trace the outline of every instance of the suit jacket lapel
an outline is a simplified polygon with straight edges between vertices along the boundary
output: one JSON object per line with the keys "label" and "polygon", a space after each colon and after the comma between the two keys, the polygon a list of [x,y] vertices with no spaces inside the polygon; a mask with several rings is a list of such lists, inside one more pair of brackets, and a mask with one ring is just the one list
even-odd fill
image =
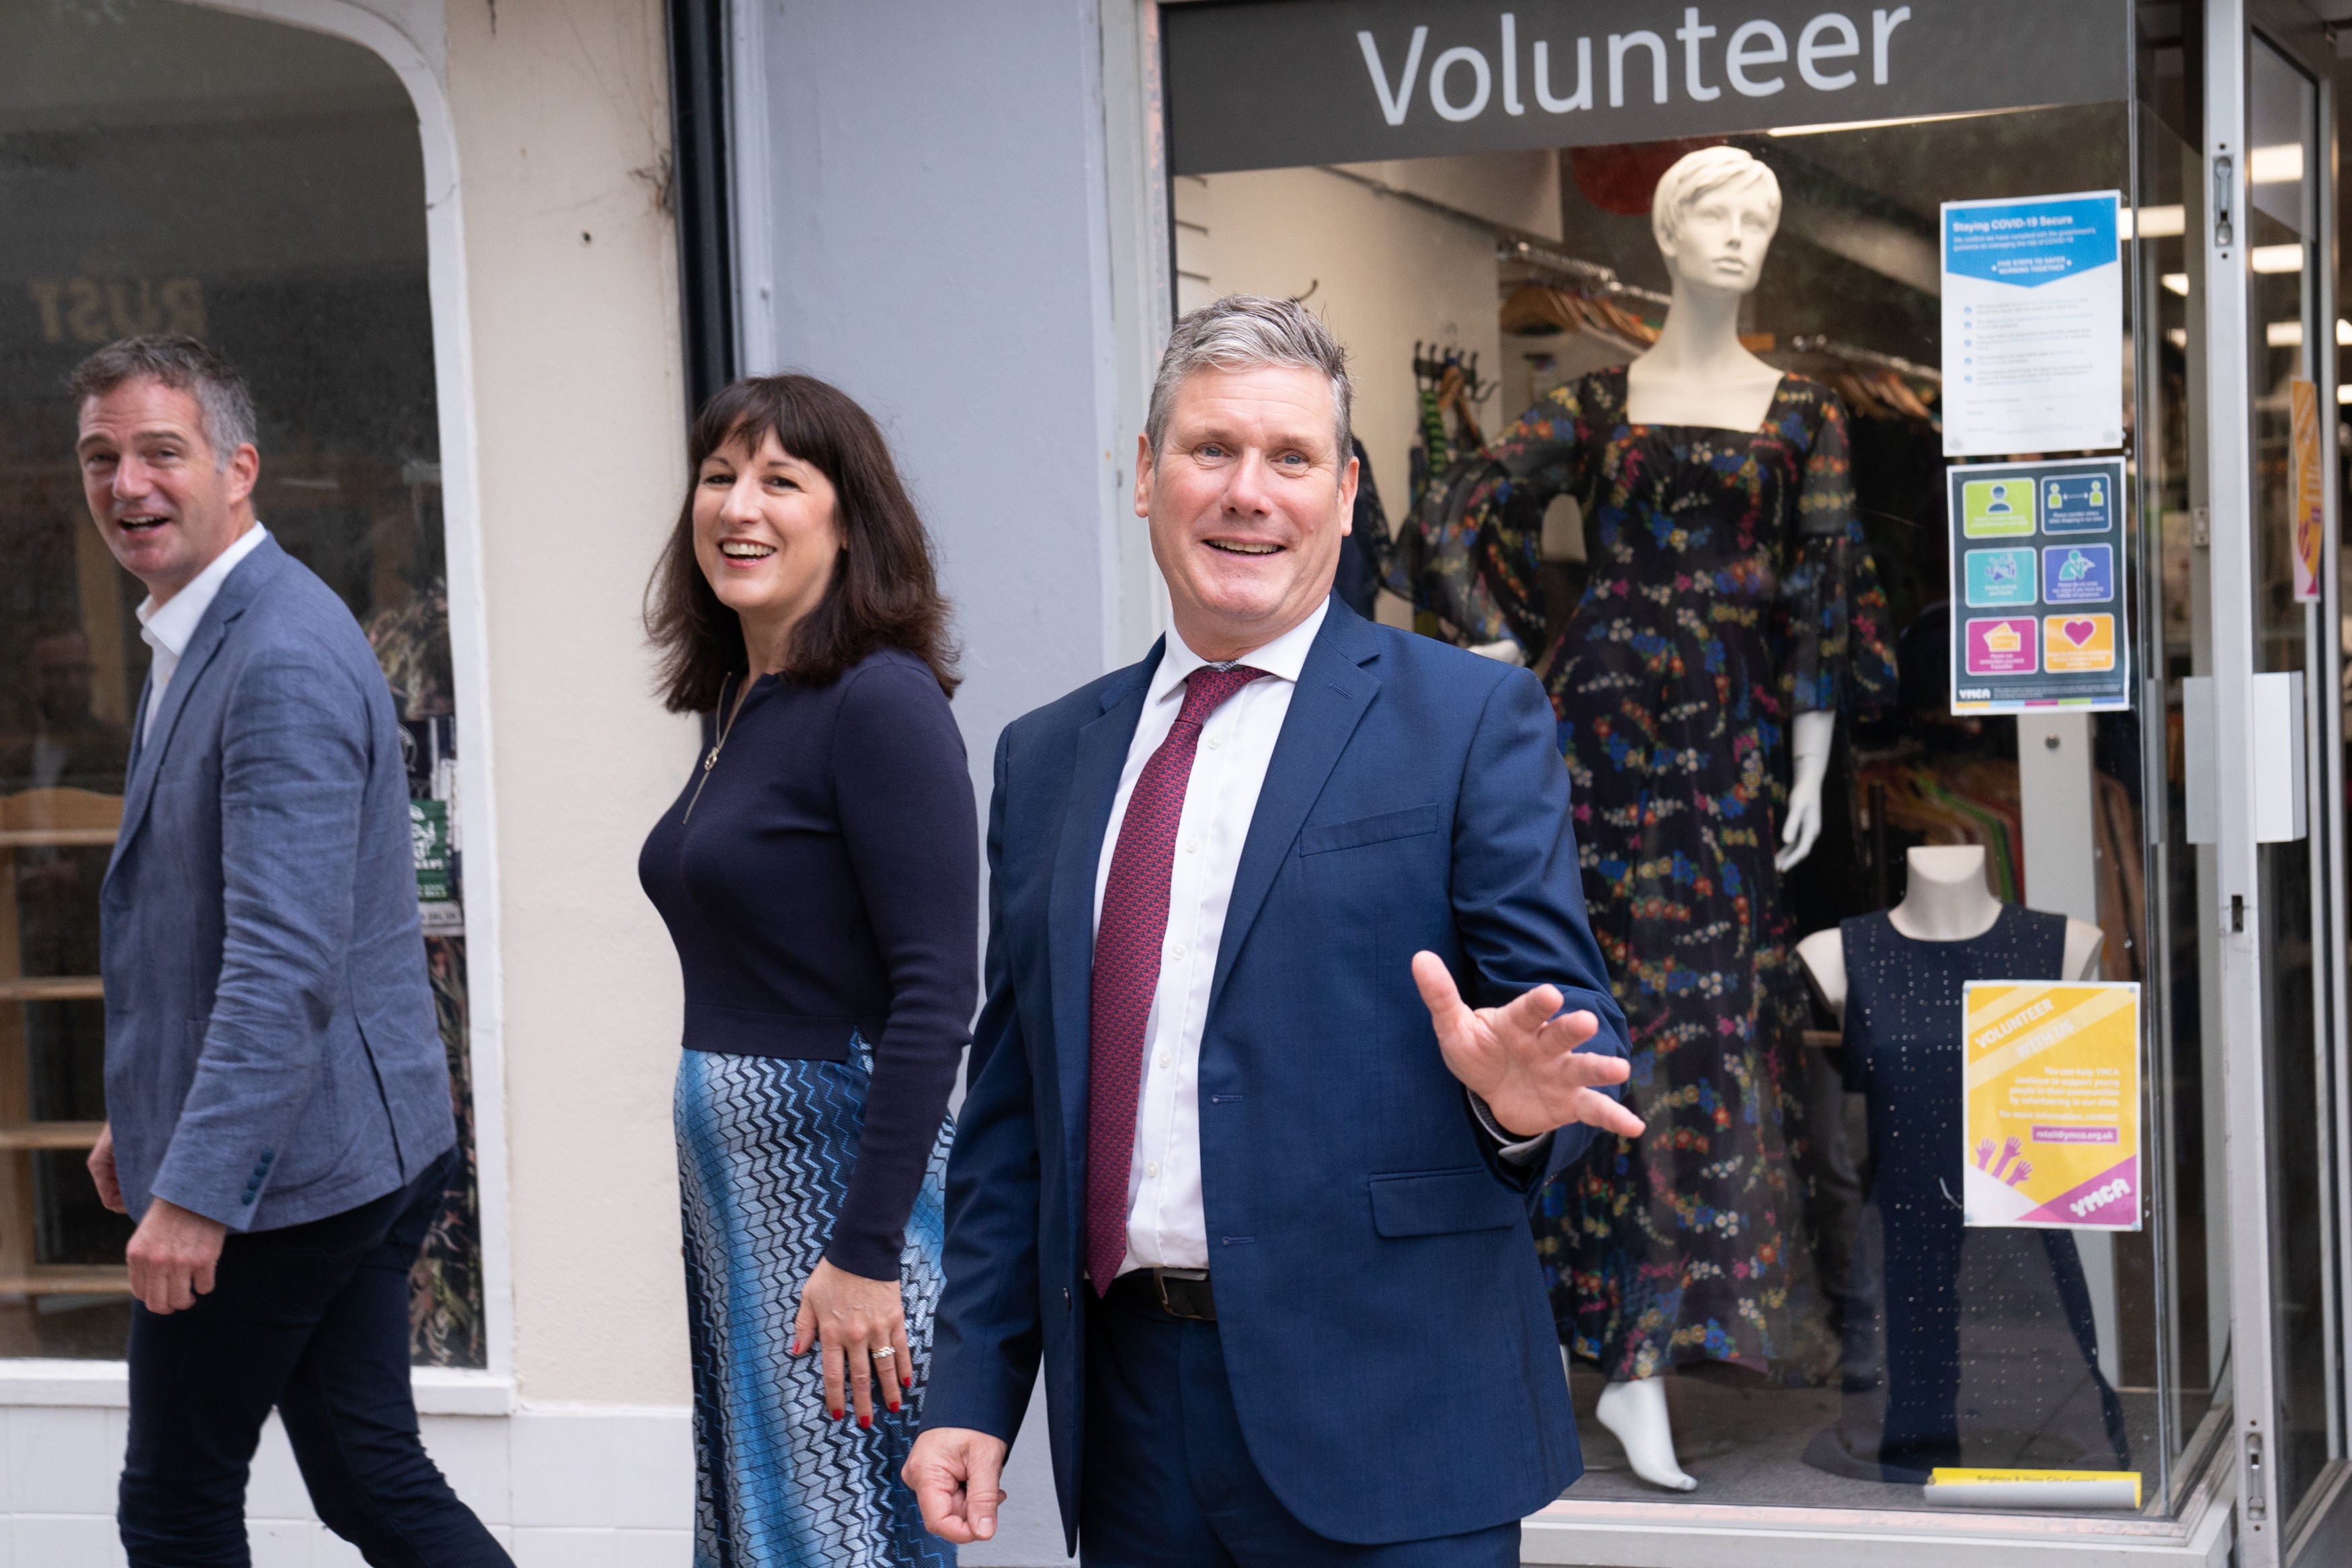
{"label": "suit jacket lapel", "polygon": [[177,722],[205,671],[223,645],[229,629],[288,559],[273,538],[265,538],[227,577],[202,617],[173,673],[151,727],[144,719],[152,676],[142,685],[142,702],[133,720],[137,727],[121,828],[108,870],[119,863],[139,828],[151,803],[155,780]]}
{"label": "suit jacket lapel", "polygon": [[1208,1007],[1213,1013],[1237,954],[1326,781],[1381,683],[1367,666],[1379,657],[1379,643],[1361,618],[1335,600],[1305,662],[1259,795],[1239,862],[1220,942]]}
{"label": "suit jacket lapel", "polygon": [[[1087,1129],[1095,887],[1100,855],[1118,784],[1153,674],[1164,645],[1164,639],[1140,662],[1104,686],[1099,695],[1103,712],[1078,731],[1049,898],[1049,957],[1055,1049],[1068,1150],[1075,1169],[1082,1162]],[[1083,1182],[1072,1185],[1073,1203],[1083,1198]]]}

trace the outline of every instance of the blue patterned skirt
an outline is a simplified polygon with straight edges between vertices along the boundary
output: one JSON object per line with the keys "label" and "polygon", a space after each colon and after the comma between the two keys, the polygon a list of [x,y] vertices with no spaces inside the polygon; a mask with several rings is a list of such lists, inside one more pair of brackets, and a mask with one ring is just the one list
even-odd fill
{"label": "blue patterned skirt", "polygon": [[871,1429],[826,1417],[819,1356],[789,1354],[801,1287],[819,1260],[844,1200],[859,1139],[873,1057],[865,1040],[853,1038],[849,1061],[803,1061],[684,1051],[673,1101],[682,1192],[698,1473],[695,1568],[953,1568],[954,1549],[923,1530],[916,1500],[898,1477],[919,1425],[941,1279],[943,1181],[953,1122],[943,1123],[908,1227],[901,1277],[915,1384],[897,1416],[877,1407]]}

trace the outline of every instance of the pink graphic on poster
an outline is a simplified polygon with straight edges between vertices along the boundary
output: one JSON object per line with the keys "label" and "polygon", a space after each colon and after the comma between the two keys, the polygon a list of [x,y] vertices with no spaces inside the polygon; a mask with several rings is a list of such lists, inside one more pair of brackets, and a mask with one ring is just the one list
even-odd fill
{"label": "pink graphic on poster", "polygon": [[2075,1186],[2015,1222],[2026,1226],[2045,1225],[2134,1228],[2138,1214],[2137,1158],[2135,1155]]}
{"label": "pink graphic on poster", "polygon": [[1967,674],[1977,677],[2035,673],[2038,666],[2038,625],[2032,617],[1969,618],[1966,624],[1965,664]]}

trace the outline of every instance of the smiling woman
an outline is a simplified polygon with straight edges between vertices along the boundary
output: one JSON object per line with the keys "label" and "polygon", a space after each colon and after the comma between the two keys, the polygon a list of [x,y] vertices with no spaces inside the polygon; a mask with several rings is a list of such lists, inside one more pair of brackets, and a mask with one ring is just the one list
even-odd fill
{"label": "smiling woman", "polygon": [[965,755],[948,700],[957,682],[928,537],[874,421],[835,388],[804,376],[738,381],[703,408],[690,438],[693,481],[649,590],[646,613],[671,709],[712,715],[711,744],[641,854],[640,877],[677,942],[688,997],[676,1102],[698,1465],[698,1561],[946,1563],[898,1477],[919,1409],[940,1272],[942,1179],[952,1129],[945,1113],[976,990],[977,828]]}

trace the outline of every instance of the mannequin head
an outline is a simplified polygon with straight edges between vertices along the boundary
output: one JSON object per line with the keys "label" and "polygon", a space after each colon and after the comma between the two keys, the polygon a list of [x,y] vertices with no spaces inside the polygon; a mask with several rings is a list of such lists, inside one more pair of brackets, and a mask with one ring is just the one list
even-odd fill
{"label": "mannequin head", "polygon": [[1692,152],[1672,165],[1659,182],[1653,202],[1653,229],[1679,297],[1690,287],[1742,296],[1756,287],[1767,251],[1777,229],[1782,202],[1778,183],[1770,169],[1744,150],[1719,145]]}

